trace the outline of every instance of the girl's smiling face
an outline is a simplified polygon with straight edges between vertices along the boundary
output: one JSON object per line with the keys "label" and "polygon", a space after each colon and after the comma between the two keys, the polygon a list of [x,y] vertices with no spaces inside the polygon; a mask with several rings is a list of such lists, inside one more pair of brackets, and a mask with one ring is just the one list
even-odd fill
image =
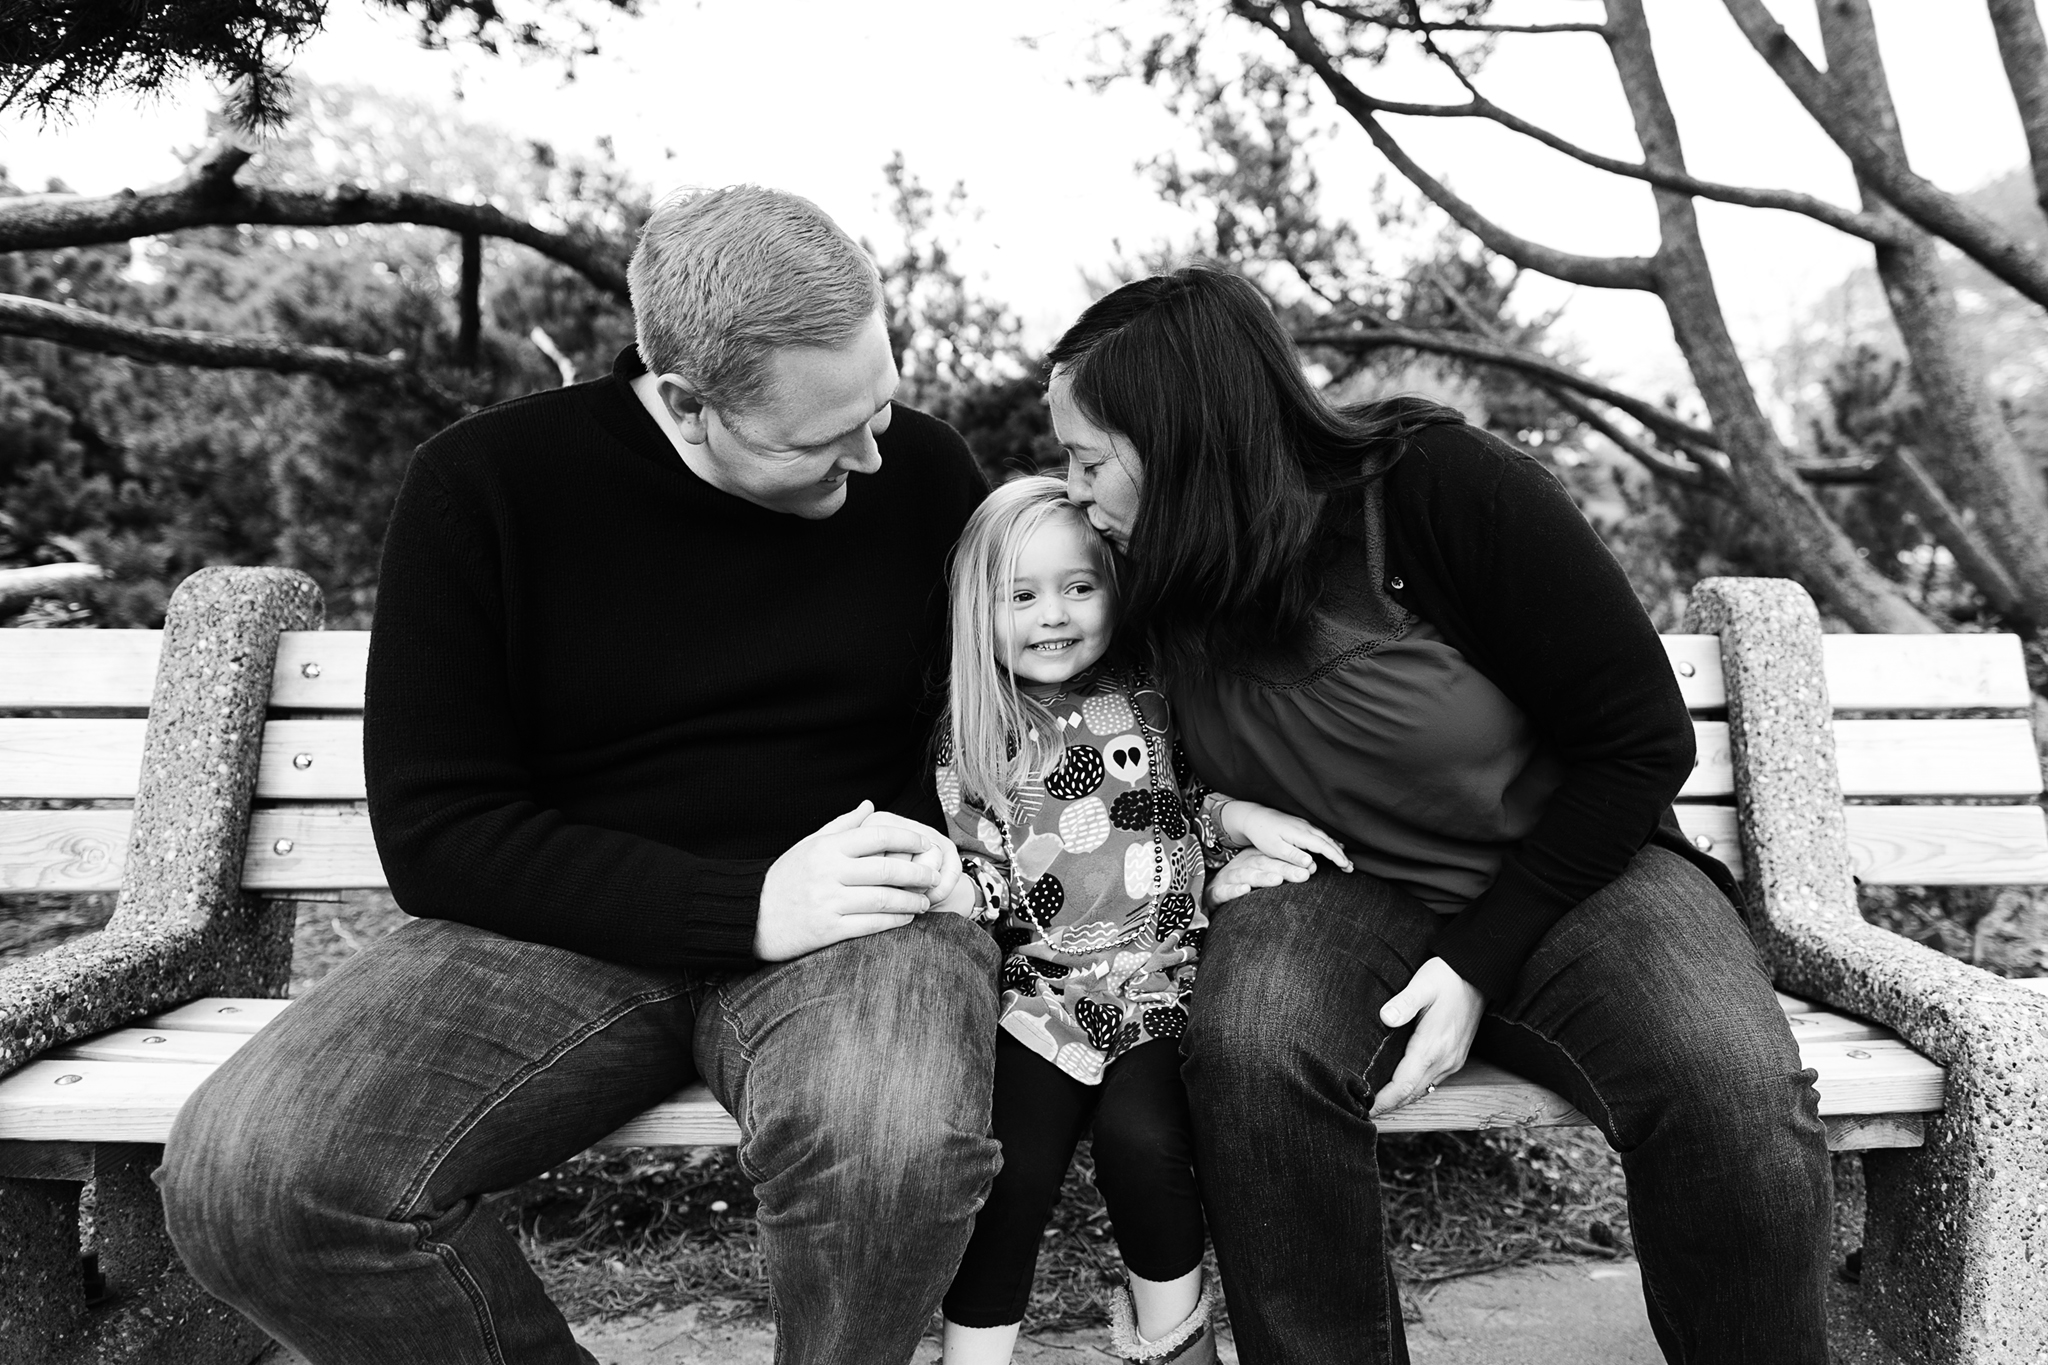
{"label": "girl's smiling face", "polygon": [[1098,426],[1085,414],[1073,396],[1071,377],[1063,370],[1055,370],[1046,391],[1054,432],[1068,459],[1066,479],[1068,497],[1082,507],[1091,525],[1124,552],[1129,550],[1130,535],[1141,504],[1143,471],[1138,454],[1127,437]]}
{"label": "girl's smiling face", "polygon": [[1032,531],[1018,550],[1005,608],[998,610],[996,640],[1000,662],[1022,683],[1061,684],[1075,677],[1100,660],[1109,646],[1113,628],[1113,606],[1103,566],[1104,549],[1095,534],[1068,514],[1052,517]]}

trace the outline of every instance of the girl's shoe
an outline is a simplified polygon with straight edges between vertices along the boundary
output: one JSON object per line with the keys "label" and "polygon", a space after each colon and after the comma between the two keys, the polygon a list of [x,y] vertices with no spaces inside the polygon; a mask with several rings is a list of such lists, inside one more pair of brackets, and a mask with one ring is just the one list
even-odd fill
{"label": "girl's shoe", "polygon": [[1183,1321],[1158,1340],[1143,1340],[1138,1333],[1135,1306],[1127,1285],[1118,1290],[1112,1302],[1111,1343],[1113,1353],[1131,1365],[1216,1365],[1218,1360],[1214,1328],[1210,1320],[1213,1301],[1210,1284],[1205,1281],[1196,1305]]}

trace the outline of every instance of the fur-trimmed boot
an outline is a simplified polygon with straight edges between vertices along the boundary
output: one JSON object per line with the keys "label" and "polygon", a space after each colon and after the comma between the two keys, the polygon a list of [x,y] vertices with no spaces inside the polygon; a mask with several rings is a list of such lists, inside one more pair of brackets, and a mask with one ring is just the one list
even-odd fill
{"label": "fur-trimmed boot", "polygon": [[1213,1304],[1212,1286],[1205,1280],[1197,1302],[1186,1318],[1159,1339],[1147,1341],[1138,1334],[1136,1308],[1127,1284],[1116,1293],[1112,1305],[1111,1336],[1112,1352],[1130,1365],[1217,1365],[1218,1359],[1215,1332],[1210,1318]]}

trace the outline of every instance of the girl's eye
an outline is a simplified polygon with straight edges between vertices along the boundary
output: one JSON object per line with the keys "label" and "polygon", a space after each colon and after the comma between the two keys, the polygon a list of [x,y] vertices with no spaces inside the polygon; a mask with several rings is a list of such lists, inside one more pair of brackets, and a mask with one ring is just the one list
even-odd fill
{"label": "girl's eye", "polygon": [[1012,600],[1014,605],[1027,605],[1033,600],[1034,594],[1026,590],[1013,593]]}

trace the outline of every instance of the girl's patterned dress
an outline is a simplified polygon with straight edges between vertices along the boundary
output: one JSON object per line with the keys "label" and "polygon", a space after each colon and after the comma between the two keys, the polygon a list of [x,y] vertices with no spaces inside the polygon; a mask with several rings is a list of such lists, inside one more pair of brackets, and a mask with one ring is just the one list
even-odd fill
{"label": "girl's patterned dress", "polygon": [[1109,1061],[1150,1039],[1182,1037],[1207,921],[1200,904],[1206,871],[1225,856],[1212,815],[1223,800],[1198,788],[1172,735],[1167,700],[1144,672],[1098,668],[1047,701],[1066,746],[1059,765],[1018,791],[1013,822],[999,823],[981,798],[961,790],[948,735],[941,742],[936,784],[966,870],[982,887],[985,918],[1005,953],[1001,1023],[1017,1039],[1075,1079],[1096,1085]]}

